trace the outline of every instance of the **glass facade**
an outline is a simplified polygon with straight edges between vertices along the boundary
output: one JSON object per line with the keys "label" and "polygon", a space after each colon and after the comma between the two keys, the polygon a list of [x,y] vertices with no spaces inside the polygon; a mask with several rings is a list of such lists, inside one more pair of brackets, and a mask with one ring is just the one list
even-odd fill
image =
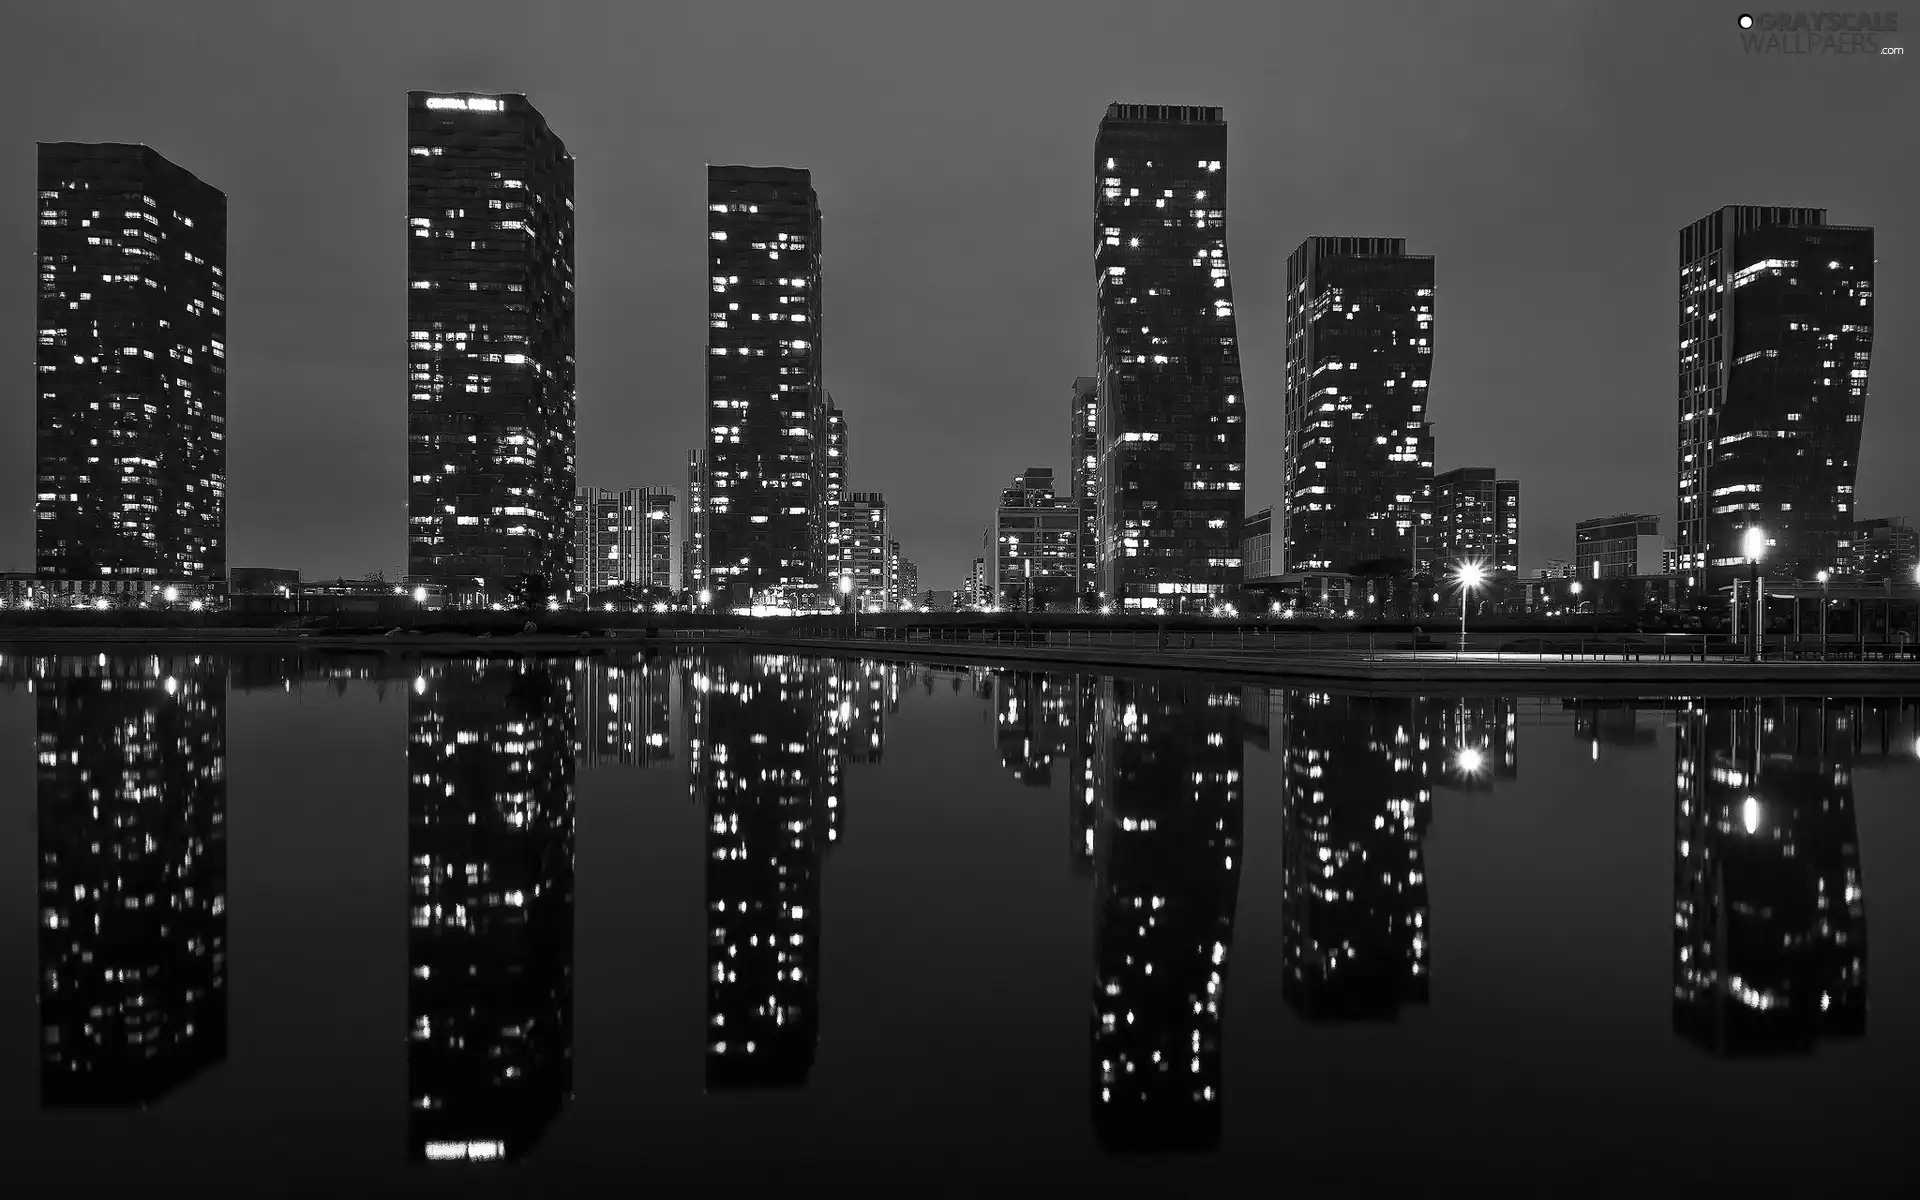
{"label": "glass facade", "polygon": [[408,94],[409,577],[444,586],[450,596],[470,603],[503,599],[526,574],[543,575],[557,596],[573,584],[571,519],[575,497],[575,336],[573,159],[524,95]]}
{"label": "glass facade", "polygon": [[173,582],[222,582],[226,572],[226,196],[143,145],[60,143],[39,145],[36,407],[36,570],[43,579],[128,582],[145,591]]}
{"label": "glass facade", "polygon": [[[1488,467],[1462,467],[1435,475],[1433,483],[1435,535],[1430,546],[1443,566],[1476,561],[1489,570],[1517,576],[1520,564],[1519,480],[1498,479],[1496,469]],[[1403,547],[1401,558],[1411,553]]]}
{"label": "glass facade", "polygon": [[1206,611],[1241,584],[1241,535],[1246,435],[1239,355],[1226,245],[1226,122],[1219,107],[1114,104],[1109,106],[1095,141],[1094,255],[1096,272],[1098,449],[1096,518],[1101,593],[1125,611]]}
{"label": "glass facade", "polygon": [[1311,237],[1289,257],[1286,328],[1286,427],[1283,457],[1285,569],[1348,571],[1358,564],[1398,558],[1424,567],[1433,560],[1433,440],[1428,402],[1433,347],[1434,269],[1432,256],[1409,255],[1402,238]]}

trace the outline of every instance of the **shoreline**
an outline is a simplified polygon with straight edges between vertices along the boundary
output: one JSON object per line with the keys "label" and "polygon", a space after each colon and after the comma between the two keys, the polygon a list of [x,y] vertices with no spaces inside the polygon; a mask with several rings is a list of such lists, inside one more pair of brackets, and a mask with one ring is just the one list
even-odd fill
{"label": "shoreline", "polygon": [[1249,651],[831,639],[735,631],[667,631],[652,639],[637,631],[588,636],[569,634],[366,634],[322,635],[270,629],[200,629],[160,630],[130,628],[107,630],[50,629],[0,631],[0,653],[89,653],[103,650],[373,652],[395,656],[639,651],[739,645],[770,651],[893,659],[1222,675],[1245,679],[1353,685],[1419,686],[1496,685],[1510,690],[1579,685],[1667,692],[1701,688],[1836,693],[1920,691],[1920,661],[1724,661],[1585,659],[1486,652],[1459,657],[1440,650],[1418,655],[1409,652]]}

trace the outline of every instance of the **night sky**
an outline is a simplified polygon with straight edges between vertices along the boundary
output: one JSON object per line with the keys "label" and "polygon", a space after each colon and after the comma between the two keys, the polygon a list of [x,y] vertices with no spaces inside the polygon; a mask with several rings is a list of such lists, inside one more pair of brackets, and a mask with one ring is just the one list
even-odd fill
{"label": "night sky", "polygon": [[1913,117],[1920,112],[1920,8],[1901,13],[1906,57],[1749,57],[1738,39],[1738,3],[1034,3],[346,3],[13,3],[0,28],[8,136],[0,155],[0,569],[32,569],[35,141],[143,141],[229,196],[229,564],[297,567],[310,576],[401,570],[405,555],[405,93],[410,89],[524,91],[577,157],[579,481],[602,486],[683,485],[703,421],[705,163],[809,166],[824,209],[826,382],[851,424],[852,487],[886,493],[896,536],[928,589],[956,587],[1008,478],[1030,464],[1066,472],[1069,384],[1093,366],[1092,141],[1107,102],[1223,104],[1229,123],[1228,235],[1249,414],[1248,510],[1280,499],[1286,254],[1308,234],[1406,236],[1411,252],[1436,255],[1435,468],[1491,464],[1522,479],[1523,566],[1571,556],[1573,521],[1610,512],[1674,512],[1677,229],[1725,203],[1826,206],[1830,222],[1877,226],[1876,338],[1858,492],[1860,514],[1920,516],[1920,353],[1914,348],[1920,195]]}

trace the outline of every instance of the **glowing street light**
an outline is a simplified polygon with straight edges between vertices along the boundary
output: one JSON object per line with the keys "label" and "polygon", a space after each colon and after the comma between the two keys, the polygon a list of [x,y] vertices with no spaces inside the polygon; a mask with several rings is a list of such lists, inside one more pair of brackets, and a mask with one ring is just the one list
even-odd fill
{"label": "glowing street light", "polygon": [[1750,655],[1754,660],[1758,659],[1763,635],[1764,603],[1758,573],[1759,564],[1766,551],[1768,537],[1761,526],[1748,526],[1742,537],[1742,555],[1748,562],[1751,588],[1753,593],[1753,612],[1751,622]]}
{"label": "glowing street light", "polygon": [[1486,573],[1483,564],[1476,562],[1463,562],[1456,570],[1454,579],[1459,588],[1461,596],[1460,635],[1460,647],[1463,651],[1466,647],[1466,627],[1468,596],[1471,591],[1481,586],[1485,579]]}
{"label": "glowing street light", "polygon": [[412,592],[412,599],[417,603],[424,604],[427,599],[427,589],[423,586],[416,586]]}
{"label": "glowing street light", "polygon": [[163,597],[166,602],[171,604],[177,602],[179,596],[179,592],[177,587],[170,585],[163,590]]}
{"label": "glowing street light", "polygon": [[1455,759],[1455,766],[1462,775],[1474,775],[1479,773],[1484,764],[1484,755],[1479,749],[1471,747],[1465,747],[1458,752]]}

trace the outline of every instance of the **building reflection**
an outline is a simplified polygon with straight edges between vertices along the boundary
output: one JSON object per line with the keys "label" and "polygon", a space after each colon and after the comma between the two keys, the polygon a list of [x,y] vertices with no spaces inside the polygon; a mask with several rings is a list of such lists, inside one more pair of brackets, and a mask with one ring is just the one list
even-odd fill
{"label": "building reflection", "polygon": [[34,659],[38,799],[41,1096],[46,1106],[148,1105],[227,1055],[227,993],[226,692],[224,672],[203,658],[99,657]]}
{"label": "building reflection", "polygon": [[598,658],[583,660],[578,667],[575,684],[579,707],[578,754],[583,769],[592,770],[603,766],[656,767],[672,763],[674,756],[672,725],[672,663],[664,658],[650,656],[619,666]]}
{"label": "building reflection", "polygon": [[529,1151],[569,1098],[572,1089],[575,709],[572,665],[533,658],[427,661],[411,685],[408,709],[410,904],[409,965],[409,1146],[413,1158],[436,1162],[517,1159]]}
{"label": "building reflection", "polygon": [[838,838],[844,764],[855,755],[875,761],[883,749],[882,727],[892,672],[881,665],[755,654],[707,659],[690,675],[692,792],[707,821],[706,897],[709,921],[706,1083],[709,1090],[803,1086],[813,1063],[819,1028],[820,894],[823,855]]}
{"label": "building reflection", "polygon": [[1034,671],[1007,671],[993,675],[991,700],[996,745],[1002,767],[1028,787],[1051,788],[1055,761],[1068,767],[1074,741],[1074,693],[1070,676]]}
{"label": "building reflection", "polygon": [[1776,698],[1762,700],[1693,702],[1684,709],[1677,726],[1673,1025],[1677,1033],[1712,1053],[1733,1055],[1807,1051],[1825,1037],[1863,1034],[1867,1007],[1866,928],[1852,782],[1861,710],[1843,701]]}
{"label": "building reflection", "polygon": [[1421,845],[1431,818],[1433,780],[1446,768],[1459,769],[1461,754],[1489,745],[1469,733],[1457,748],[1447,740],[1470,726],[1444,704],[1419,699],[1286,691],[1275,696],[1275,708],[1283,714],[1283,993],[1292,1009],[1310,1019],[1392,1019],[1404,1005],[1427,1003],[1430,971],[1428,893]]}
{"label": "building reflection", "polygon": [[1095,966],[1091,1023],[1090,1100],[1096,1137],[1109,1152],[1212,1148],[1220,1137],[1223,1081],[1221,1008],[1241,865],[1243,739],[1237,690],[1195,684],[1105,677],[1096,682],[1090,782],[1095,799]]}

